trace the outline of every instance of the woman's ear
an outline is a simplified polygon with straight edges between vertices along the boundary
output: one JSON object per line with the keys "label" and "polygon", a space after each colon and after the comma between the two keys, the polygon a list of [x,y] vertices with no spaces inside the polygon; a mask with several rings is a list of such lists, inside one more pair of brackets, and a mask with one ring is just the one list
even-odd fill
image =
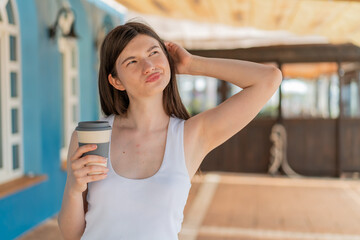
{"label": "woman's ear", "polygon": [[111,85],[116,89],[122,91],[126,90],[125,89],[124,85],[121,82],[117,77],[113,77],[110,73],[108,76],[108,80]]}

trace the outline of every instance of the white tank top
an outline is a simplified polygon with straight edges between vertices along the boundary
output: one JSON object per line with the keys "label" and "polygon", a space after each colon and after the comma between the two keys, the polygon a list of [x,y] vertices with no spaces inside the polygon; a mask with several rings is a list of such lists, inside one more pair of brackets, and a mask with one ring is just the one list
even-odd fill
{"label": "white tank top", "polygon": [[[109,154],[108,165],[109,171],[106,179],[94,182],[88,184],[88,211],[85,216],[86,224],[85,230],[81,239],[88,240],[94,239],[95,240],[103,239],[110,240],[114,239],[119,240],[173,240],[178,239],[178,233],[180,232],[183,219],[183,212],[188,196],[191,185],[191,183],[185,162],[183,138],[185,120],[180,119],[172,116],[168,125],[167,135],[164,158],[160,168],[153,176],[143,179],[131,179],[123,177],[117,174],[112,167],[111,162],[111,157]],[[101,119],[107,121],[113,126],[114,115]]]}

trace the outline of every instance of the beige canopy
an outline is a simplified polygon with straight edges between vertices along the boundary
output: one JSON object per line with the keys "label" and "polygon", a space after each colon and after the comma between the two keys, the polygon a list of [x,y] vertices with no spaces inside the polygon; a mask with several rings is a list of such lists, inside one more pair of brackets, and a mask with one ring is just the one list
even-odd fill
{"label": "beige canopy", "polygon": [[115,0],[131,11],[143,14],[147,14],[177,19],[186,19],[199,22],[214,23],[218,23],[241,28],[249,27],[261,30],[270,31],[276,31],[283,30],[300,36],[316,36],[325,37],[331,43],[346,43],[350,42],[360,46],[360,1],[320,0],[135,0]]}

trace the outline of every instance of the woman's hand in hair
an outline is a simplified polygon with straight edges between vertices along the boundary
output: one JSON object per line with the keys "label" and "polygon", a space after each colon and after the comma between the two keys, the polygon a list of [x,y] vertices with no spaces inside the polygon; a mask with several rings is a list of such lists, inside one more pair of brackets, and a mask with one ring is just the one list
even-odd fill
{"label": "woman's hand in hair", "polygon": [[175,64],[176,73],[179,74],[190,74],[190,65],[193,58],[193,55],[191,54],[178,44],[171,42],[165,42],[165,45],[167,49]]}

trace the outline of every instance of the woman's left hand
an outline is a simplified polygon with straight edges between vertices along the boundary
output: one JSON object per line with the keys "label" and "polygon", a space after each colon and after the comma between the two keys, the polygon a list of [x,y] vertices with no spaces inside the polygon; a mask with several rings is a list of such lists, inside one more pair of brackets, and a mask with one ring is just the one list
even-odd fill
{"label": "woman's left hand", "polygon": [[165,44],[166,47],[175,64],[176,73],[179,74],[190,74],[189,70],[191,62],[193,58],[193,55],[191,54],[182,47],[175,43],[166,41]]}

